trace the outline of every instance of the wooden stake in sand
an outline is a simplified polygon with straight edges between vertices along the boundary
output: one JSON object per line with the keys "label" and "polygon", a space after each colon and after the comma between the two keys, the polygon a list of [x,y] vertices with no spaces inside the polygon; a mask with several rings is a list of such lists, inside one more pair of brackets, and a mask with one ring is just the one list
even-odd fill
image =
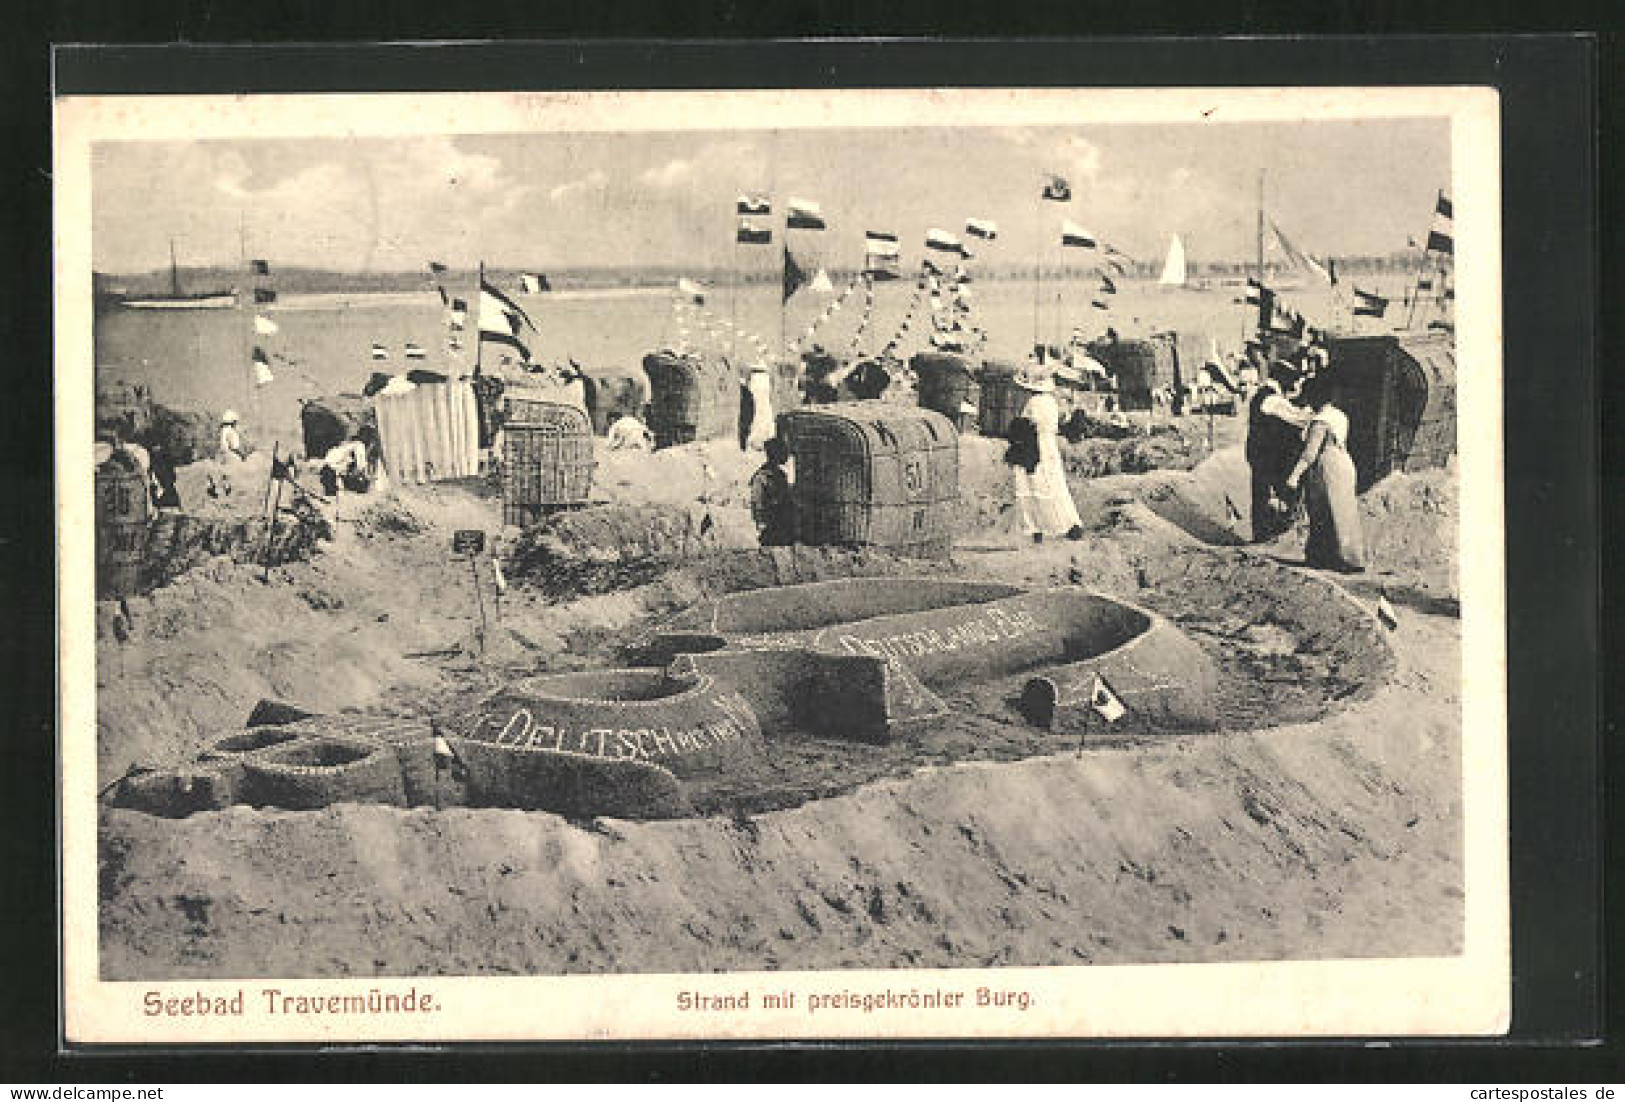
{"label": "wooden stake in sand", "polygon": [[263,568],[262,581],[268,581],[282,496],[282,480],[278,476],[276,457],[279,447],[279,442],[274,442],[273,451],[273,458],[267,490],[267,498],[269,502],[270,516],[263,556]]}
{"label": "wooden stake in sand", "polygon": [[478,565],[479,555],[485,546],[485,534],[482,530],[465,529],[454,532],[452,544],[453,555],[466,555],[470,564],[474,591],[480,620],[480,625],[476,637],[478,653],[483,656],[485,648],[485,639],[487,628],[486,616],[480,583]]}

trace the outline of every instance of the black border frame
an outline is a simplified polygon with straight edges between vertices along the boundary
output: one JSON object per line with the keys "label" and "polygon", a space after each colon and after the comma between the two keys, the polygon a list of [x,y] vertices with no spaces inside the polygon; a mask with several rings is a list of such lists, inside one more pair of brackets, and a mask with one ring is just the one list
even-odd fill
{"label": "black border frame", "polygon": [[[614,87],[1362,84],[1488,84],[1502,92],[1507,546],[1514,1028],[1508,1040],[1395,1041],[1391,1047],[1320,1041],[1182,1043],[1064,1042],[457,1046],[450,1055],[354,1049],[321,1060],[214,1048],[186,1056],[111,1050],[55,1055],[57,990],[54,963],[55,836],[39,827],[54,820],[52,606],[54,547],[43,519],[52,515],[49,451],[50,427],[49,102],[39,87],[15,93],[6,110],[7,132],[25,152],[20,197],[0,215],[0,239],[23,264],[12,272],[24,395],[1,414],[0,485],[33,539],[5,541],[17,561],[0,576],[0,604],[23,629],[6,640],[6,680],[15,678],[12,765],[2,775],[8,823],[0,841],[7,868],[28,875],[0,909],[13,948],[33,947],[10,988],[3,1077],[29,1081],[403,1078],[420,1081],[473,1077],[616,1079],[765,1078],[1069,1078],[1224,1080],[1260,1078],[1559,1079],[1588,1070],[1601,1081],[1618,1081],[1616,1017],[1604,1023],[1600,681],[1599,505],[1598,453],[1602,392],[1597,363],[1598,152],[1617,169],[1618,146],[1596,144],[1601,92],[1618,108],[1618,54],[1600,68],[1598,42],[1570,36],[1200,40],[685,42],[635,41],[437,46],[324,44],[295,46],[63,48],[54,55],[57,93],[460,90]],[[39,76],[41,44],[24,35],[5,46],[14,79]],[[108,16],[94,38],[134,40],[152,33],[133,11]],[[308,37],[379,35],[341,8]],[[258,12],[241,20],[260,41],[287,36],[275,13]]]}

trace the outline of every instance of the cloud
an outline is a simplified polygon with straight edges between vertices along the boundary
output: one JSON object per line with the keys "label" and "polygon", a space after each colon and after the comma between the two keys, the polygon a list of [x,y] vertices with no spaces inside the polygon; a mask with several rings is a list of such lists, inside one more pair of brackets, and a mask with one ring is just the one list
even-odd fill
{"label": "cloud", "polygon": [[1098,178],[1102,165],[1101,150],[1097,145],[1082,137],[1074,135],[1066,138],[1060,143],[1055,152],[1056,157],[1065,170],[1080,181],[1092,182]]}
{"label": "cloud", "polygon": [[640,174],[639,179],[646,186],[667,190],[714,184],[724,189],[758,184],[763,167],[762,160],[754,144],[743,140],[724,140],[707,143],[690,157],[678,157],[651,167]]}
{"label": "cloud", "polygon": [[607,174],[602,169],[595,169],[584,177],[555,186],[548,191],[548,198],[555,203],[564,202],[584,192],[601,188],[607,184],[608,180]]}
{"label": "cloud", "polygon": [[640,180],[645,184],[659,188],[672,188],[691,182],[696,175],[695,162],[691,159],[675,158],[662,165],[651,168],[640,175]]}

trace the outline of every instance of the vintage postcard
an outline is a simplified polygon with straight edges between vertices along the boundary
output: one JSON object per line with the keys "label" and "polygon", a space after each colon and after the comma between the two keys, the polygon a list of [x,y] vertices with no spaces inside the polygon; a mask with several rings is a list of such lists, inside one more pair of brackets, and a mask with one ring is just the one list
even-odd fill
{"label": "vintage postcard", "polygon": [[56,348],[65,1040],[73,1044],[795,1038],[1056,1038],[1500,1034],[1509,1022],[1502,503],[1498,98],[1484,87],[1012,89],[59,97],[55,108]]}

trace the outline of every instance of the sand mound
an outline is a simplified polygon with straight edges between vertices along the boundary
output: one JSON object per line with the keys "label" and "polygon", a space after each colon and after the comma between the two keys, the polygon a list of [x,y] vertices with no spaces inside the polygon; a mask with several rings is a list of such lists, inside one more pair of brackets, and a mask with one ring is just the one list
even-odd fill
{"label": "sand mound", "polygon": [[[1105,748],[1000,766],[952,765],[783,813],[636,824],[602,819],[589,831],[542,812],[340,806],[308,814],[231,809],[173,823],[117,810],[104,814],[101,835],[103,978],[574,973],[1095,963],[1449,954],[1460,951],[1460,846],[1452,729],[1433,720],[1381,726],[1353,713],[1325,726],[1124,750]],[[1391,715],[1404,715],[1426,698],[1409,690],[1387,702]]]}
{"label": "sand mound", "polygon": [[755,532],[738,510],[712,509],[703,506],[653,505],[613,505],[559,513],[523,531],[507,553],[504,570],[516,584],[530,585],[552,598],[611,592],[646,584],[678,562],[701,556],[730,545],[743,548],[755,544]]}

